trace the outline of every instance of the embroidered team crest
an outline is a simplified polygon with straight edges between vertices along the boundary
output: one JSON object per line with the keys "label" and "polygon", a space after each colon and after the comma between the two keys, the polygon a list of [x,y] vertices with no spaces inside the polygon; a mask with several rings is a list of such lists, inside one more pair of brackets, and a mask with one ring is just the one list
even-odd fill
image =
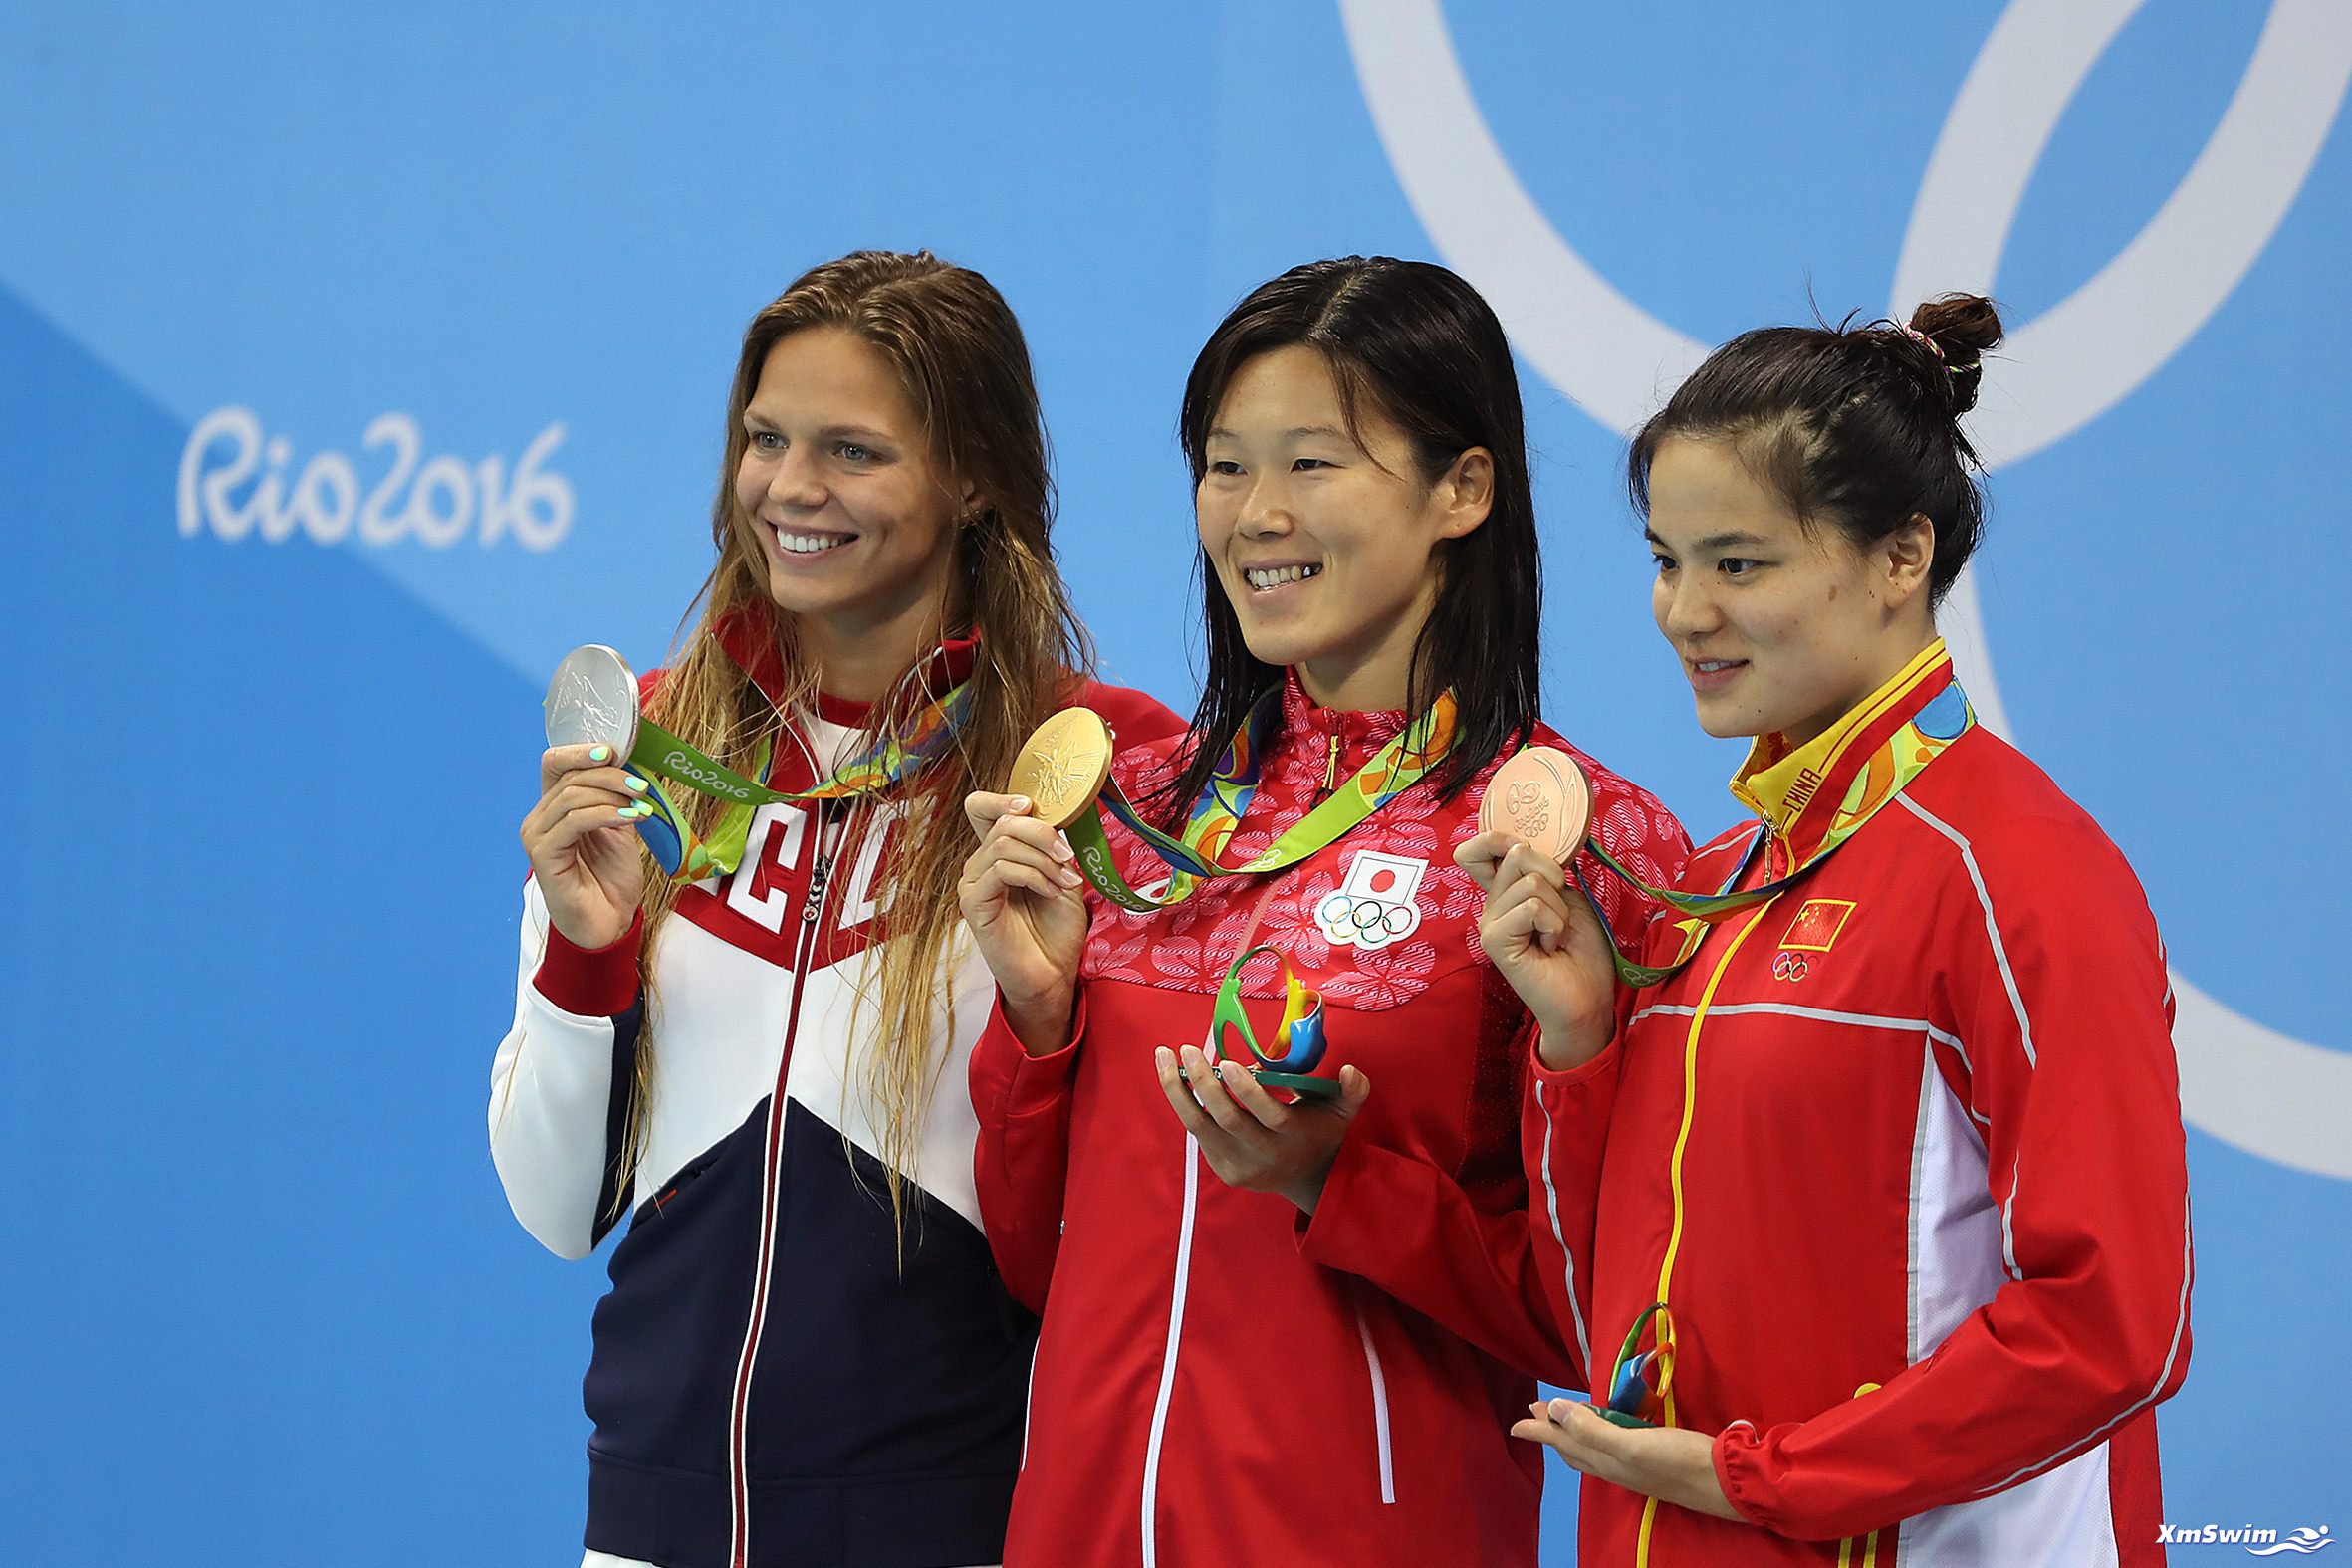
{"label": "embroidered team crest", "polygon": [[1322,936],[1335,945],[1377,949],[1412,935],[1422,920],[1415,898],[1429,863],[1363,849],[1356,854],[1341,885],[1317,904],[1314,914]]}
{"label": "embroidered team crest", "polygon": [[1781,939],[1778,947],[1785,952],[1828,952],[1856,906],[1852,900],[1813,899],[1805,902],[1799,909]]}

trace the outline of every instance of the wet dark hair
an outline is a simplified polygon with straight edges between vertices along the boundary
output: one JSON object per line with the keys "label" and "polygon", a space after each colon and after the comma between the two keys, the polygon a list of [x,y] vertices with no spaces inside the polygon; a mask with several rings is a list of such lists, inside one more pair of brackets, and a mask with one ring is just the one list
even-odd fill
{"label": "wet dark hair", "polygon": [[2001,341],[2002,326],[1993,301],[1975,295],[1951,294],[1919,306],[1906,328],[1884,320],[1861,327],[1772,327],[1745,333],[1716,350],[1637,432],[1628,455],[1627,486],[1637,512],[1648,517],[1650,467],[1663,442],[1676,437],[1729,442],[1754,478],[1775,491],[1806,525],[1826,519],[1859,548],[1886,538],[1919,514],[1933,524],[1935,544],[1930,569],[1930,606],[1939,605],[1975,550],[1982,531],[1983,500],[1974,473],[1982,467],[1958,420],[1976,405],[1984,354]]}
{"label": "wet dark hair", "polygon": [[[1299,265],[1254,290],[1219,325],[1197,357],[1185,387],[1179,435],[1197,489],[1207,470],[1207,436],[1230,382],[1245,363],[1270,351],[1298,344],[1318,351],[1334,375],[1351,436],[1367,404],[1406,433],[1423,482],[1435,484],[1466,450],[1485,447],[1493,456],[1494,481],[1490,515],[1471,533],[1436,544],[1439,590],[1415,645],[1405,709],[1419,715],[1449,686],[1459,703],[1455,745],[1426,782],[1447,799],[1530,733],[1539,712],[1540,565],[1519,384],[1507,336],[1491,308],[1466,281],[1440,265],[1385,257],[1347,257]],[[1204,689],[1180,756],[1185,764],[1158,800],[1173,818],[1189,810],[1254,702],[1283,672],[1251,655],[1225,591],[1204,551],[1196,559],[1208,652]]]}

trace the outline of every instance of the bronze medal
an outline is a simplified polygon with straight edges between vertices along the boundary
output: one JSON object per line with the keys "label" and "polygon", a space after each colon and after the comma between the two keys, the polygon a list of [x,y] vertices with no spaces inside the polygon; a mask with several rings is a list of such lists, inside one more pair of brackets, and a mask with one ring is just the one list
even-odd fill
{"label": "bronze medal", "polygon": [[1107,781],[1113,748],[1110,732],[1102,719],[1089,709],[1073,707],[1052,716],[1035,731],[1014,763],[1006,792],[1027,796],[1033,803],[1033,816],[1058,830],[1067,826],[1093,803]]}
{"label": "bronze medal", "polygon": [[1590,821],[1592,798],[1589,783],[1575,759],[1555,747],[1528,747],[1505,762],[1491,777],[1479,808],[1479,829],[1507,833],[1563,865],[1583,843]]}

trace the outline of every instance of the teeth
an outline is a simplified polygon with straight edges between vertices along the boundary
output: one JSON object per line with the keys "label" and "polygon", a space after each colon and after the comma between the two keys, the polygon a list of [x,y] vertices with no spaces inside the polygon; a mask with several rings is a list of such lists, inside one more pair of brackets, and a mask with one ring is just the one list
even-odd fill
{"label": "teeth", "polygon": [[782,550],[793,554],[813,554],[846,542],[851,536],[824,534],[796,534],[777,529],[775,535]]}
{"label": "teeth", "polygon": [[1302,580],[1320,574],[1321,566],[1294,565],[1276,568],[1249,568],[1245,570],[1245,578],[1254,589],[1263,590],[1291,582]]}
{"label": "teeth", "polygon": [[1732,667],[1737,661],[1698,661],[1696,668],[1702,672],[1713,672]]}

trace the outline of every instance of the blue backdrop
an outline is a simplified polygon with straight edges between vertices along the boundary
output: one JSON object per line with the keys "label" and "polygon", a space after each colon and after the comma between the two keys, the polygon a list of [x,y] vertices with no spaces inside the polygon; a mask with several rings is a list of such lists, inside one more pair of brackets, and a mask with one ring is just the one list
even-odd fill
{"label": "blue backdrop", "polygon": [[[1336,5],[9,6],[0,35],[0,640],[24,710],[1,916],[0,1150],[17,1174],[0,1235],[0,1560],[36,1565],[501,1564],[575,1561],[584,1469],[577,1386],[601,1269],[544,1255],[508,1217],[483,1141],[487,1064],[509,1010],[521,817],[535,791],[540,690],[563,649],[596,639],[654,663],[701,576],[728,375],[743,323],[803,267],[856,246],[931,247],[989,273],[1026,321],[1059,457],[1064,563],[1113,675],[1188,708],[1190,506],[1171,426],[1190,355],[1239,293],[1300,259],[1372,250],[1449,260],[1490,292],[1522,349],[1548,555],[1548,717],[1709,833],[1730,822],[1730,749],[1704,739],[1647,611],[1647,560],[1617,490],[1619,434],[1702,349],[1744,327],[1990,286],[2017,328],[1978,421],[1995,472],[1988,548],[1947,618],[1979,704],[2100,818],[2143,875],[2176,960],[2200,1261],[2193,1374],[2163,1415],[2169,1520],[2352,1531],[2340,1413],[2352,1399],[2352,1045],[2330,987],[2328,898],[2347,878],[2338,632],[2351,591],[2341,465],[2351,395],[2352,137],[2337,114],[2352,62],[2352,9],[2335,0],[1965,0],[1946,5],[1350,1]],[[1559,1484],[1546,1515],[1552,1562],[1569,1561],[1574,1495]]]}

